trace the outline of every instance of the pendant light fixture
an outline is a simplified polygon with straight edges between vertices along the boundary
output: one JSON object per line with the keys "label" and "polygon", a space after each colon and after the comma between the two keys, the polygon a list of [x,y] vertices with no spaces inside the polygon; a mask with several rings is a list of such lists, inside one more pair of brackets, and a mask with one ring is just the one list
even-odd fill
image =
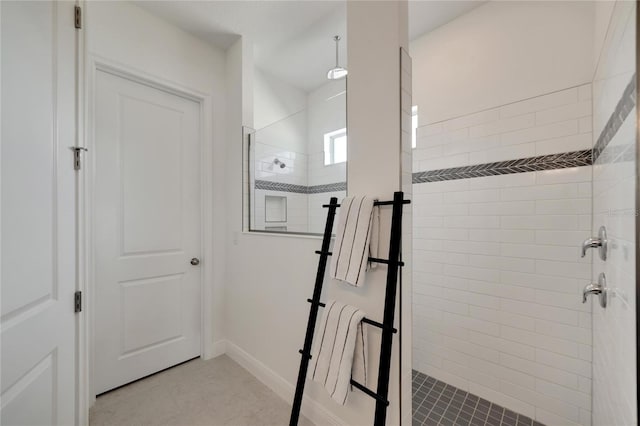
{"label": "pendant light fixture", "polygon": [[338,53],[338,45],[341,38],[337,35],[335,35],[334,40],[336,44],[336,63],[335,67],[329,70],[326,77],[330,80],[337,80],[345,77],[348,73],[347,69],[339,66]]}

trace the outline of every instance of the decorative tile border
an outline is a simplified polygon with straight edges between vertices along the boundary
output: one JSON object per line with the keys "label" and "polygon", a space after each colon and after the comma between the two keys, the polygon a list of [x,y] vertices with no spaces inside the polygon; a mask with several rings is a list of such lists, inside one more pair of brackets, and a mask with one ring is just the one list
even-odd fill
{"label": "decorative tile border", "polygon": [[342,191],[346,191],[346,182],[342,182],[310,186],[275,182],[263,180],[255,180],[255,189],[269,190],[274,191],[287,192],[303,194],[313,194]]}
{"label": "decorative tile border", "polygon": [[337,182],[339,183],[326,184],[310,186],[308,188],[308,193],[311,194],[342,191],[346,191],[347,187],[347,182]]}
{"label": "decorative tile border", "polygon": [[582,151],[569,152],[518,159],[505,161],[481,164],[413,173],[413,184],[421,183],[453,180],[519,173],[575,167],[588,166],[592,164],[591,150],[580,150]]}
{"label": "decorative tile border", "polygon": [[600,159],[601,155],[609,143],[616,134],[631,111],[636,105],[637,101],[636,96],[636,74],[634,73],[630,81],[625,89],[621,98],[618,102],[612,114],[603,129],[593,149],[593,163],[599,160],[607,160],[604,158]]}

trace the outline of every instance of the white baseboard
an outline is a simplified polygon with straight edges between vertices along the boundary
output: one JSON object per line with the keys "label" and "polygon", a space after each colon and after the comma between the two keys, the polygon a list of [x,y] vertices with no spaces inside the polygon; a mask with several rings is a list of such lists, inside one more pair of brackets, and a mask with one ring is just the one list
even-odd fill
{"label": "white baseboard", "polygon": [[209,358],[215,358],[224,354],[227,352],[227,341],[225,340],[221,340],[214,342],[212,345],[211,357]]}
{"label": "white baseboard", "polygon": [[[295,390],[294,386],[261,362],[233,343],[226,341],[226,354],[232,359],[247,370],[287,402],[291,403]],[[301,412],[306,417],[318,426],[330,425],[333,426],[343,426],[344,424],[339,418],[315,401],[307,397],[304,397]]]}

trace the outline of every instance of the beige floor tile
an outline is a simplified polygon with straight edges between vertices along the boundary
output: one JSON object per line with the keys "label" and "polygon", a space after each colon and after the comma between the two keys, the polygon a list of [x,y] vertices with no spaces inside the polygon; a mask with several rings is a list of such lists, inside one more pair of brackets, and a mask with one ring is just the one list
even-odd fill
{"label": "beige floor tile", "polygon": [[[107,393],[100,396],[90,411],[90,426],[97,426],[219,426],[265,426],[288,425],[291,406],[236,363],[225,355],[209,361],[194,360]],[[308,419],[301,417],[299,424],[305,426],[313,425]]]}

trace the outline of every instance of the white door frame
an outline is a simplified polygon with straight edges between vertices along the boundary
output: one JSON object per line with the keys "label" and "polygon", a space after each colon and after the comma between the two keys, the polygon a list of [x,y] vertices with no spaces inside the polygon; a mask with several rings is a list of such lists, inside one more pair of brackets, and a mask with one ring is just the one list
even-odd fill
{"label": "white door frame", "polygon": [[96,72],[102,71],[191,100],[199,104],[200,133],[201,207],[201,297],[201,347],[200,356],[205,359],[213,357],[212,331],[213,327],[212,303],[213,285],[213,144],[211,96],[199,91],[96,55],[88,55],[84,88],[87,95],[83,111],[85,119],[83,120],[85,145],[87,149],[79,178],[79,222],[81,251],[79,257],[79,288],[83,293],[85,306],[79,329],[79,423],[88,425],[88,409],[95,401],[93,390],[94,349],[95,263],[94,217],[95,147],[94,125],[95,121],[95,98]]}

